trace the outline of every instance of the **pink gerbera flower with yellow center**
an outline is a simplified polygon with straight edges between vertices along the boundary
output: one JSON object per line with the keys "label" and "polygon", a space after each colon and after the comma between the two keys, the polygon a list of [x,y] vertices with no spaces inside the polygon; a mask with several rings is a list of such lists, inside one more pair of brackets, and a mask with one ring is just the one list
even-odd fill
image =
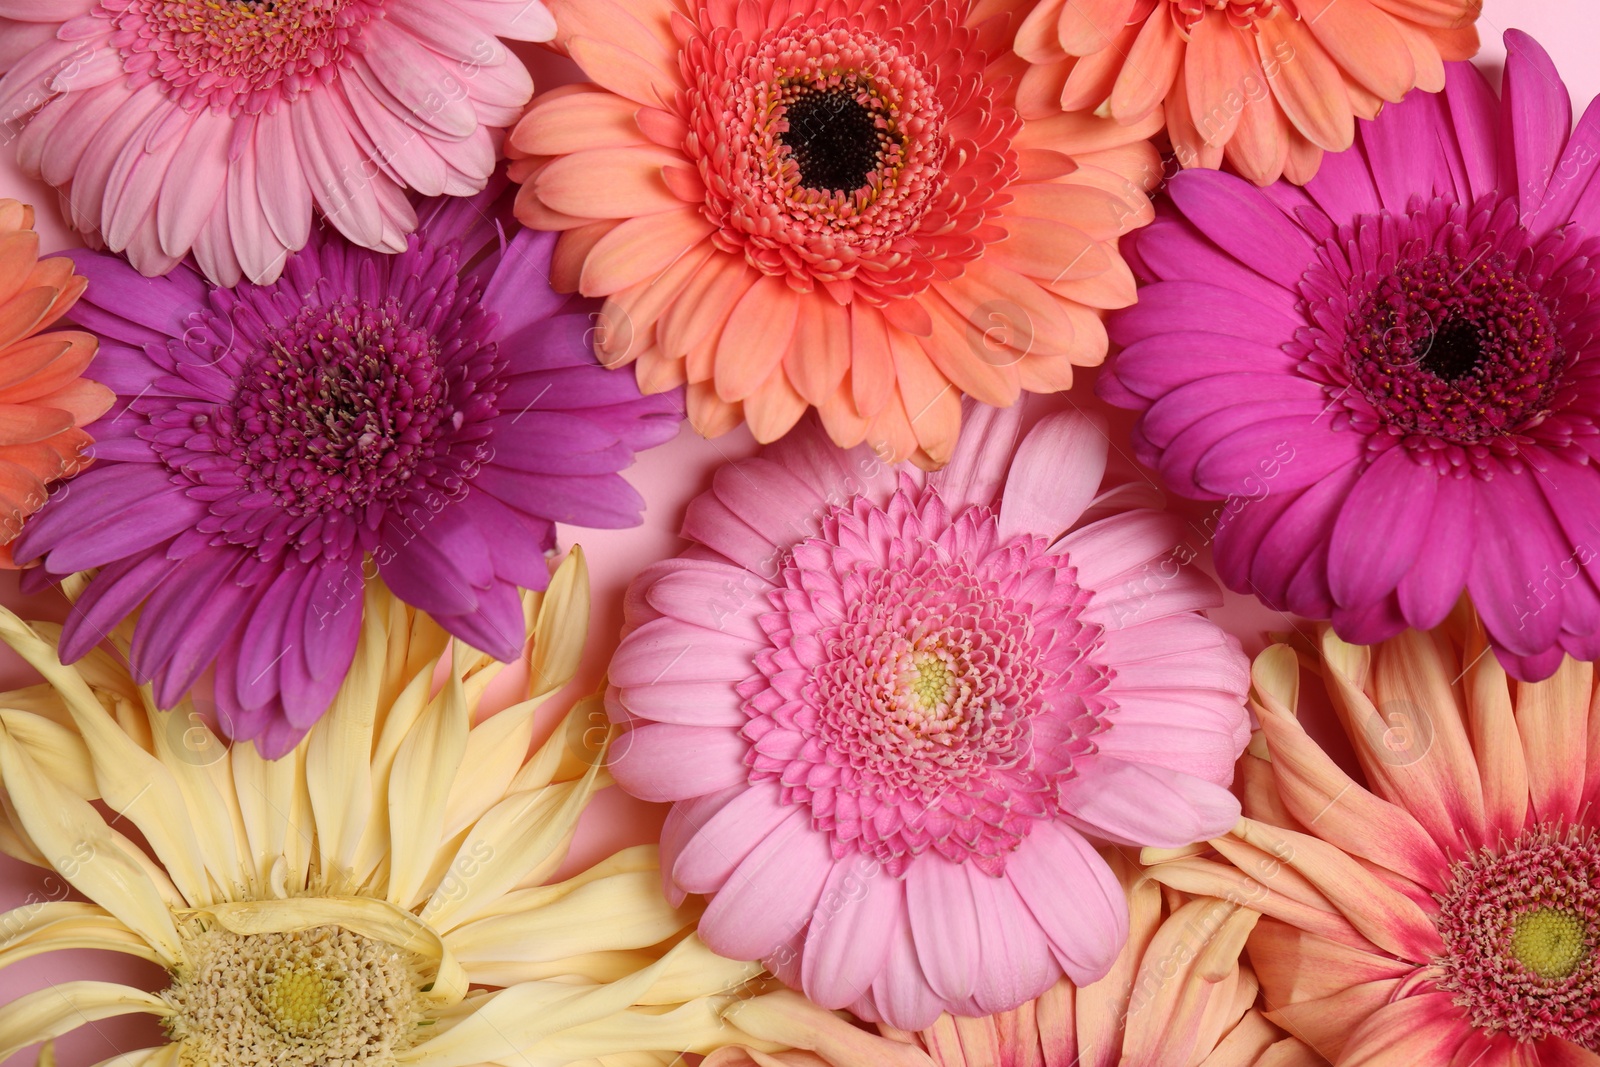
{"label": "pink gerbera flower with yellow center", "polygon": [[675,899],[690,891],[713,896],[699,931],[713,949],[732,958],[759,959],[817,1003],[911,1030],[928,1027],[943,1010],[974,1016],[1013,1009],[1066,975],[1081,984],[1106,974],[1128,934],[1123,889],[1091,843],[1180,845],[1233,825],[1239,805],[1226,787],[1247,734],[1238,644],[1196,610],[1218,602],[1212,582],[1169,563],[1180,525],[1143,486],[1115,484],[1100,493],[1108,446],[1102,427],[1084,415],[1057,414],[1042,421],[1011,454],[1020,415],[972,405],[953,462],[937,475],[897,474],[866,449],[837,450],[809,423],[751,460],[725,467],[684,520],[691,552],[646,569],[630,591],[625,636],[611,666],[611,714],[632,727],[613,751],[616,780],[642,799],[677,802],[664,830],[663,861]]}
{"label": "pink gerbera flower with yellow center", "polygon": [[1283,177],[1300,184],[1315,176],[1324,151],[1341,151],[1352,146],[1355,118],[1373,119],[1386,102],[1397,102],[1414,89],[1436,92],[1444,87],[1443,61],[1471,59],[1480,45],[1475,23],[1483,0],[1028,0],[1029,11],[1017,34],[1015,50],[1031,64],[1018,87],[1019,108],[1028,119],[1064,111],[1092,111],[1132,125],[1161,116],[1182,166],[1216,168],[1225,160],[1242,175],[1263,186]]}
{"label": "pink gerbera flower with yellow center", "polygon": [[0,0],[0,122],[15,138],[23,171],[60,189],[63,216],[91,245],[122,253],[145,275],[165,274],[191,252],[208,280],[230,287],[243,278],[265,285],[278,279],[289,254],[306,246],[314,211],[356,245],[399,254],[418,223],[407,189],[430,195],[468,195],[483,190],[494,168],[503,128],[515,122],[534,90],[527,69],[497,39],[550,40],[555,24],[537,0]]}
{"label": "pink gerbera flower with yellow center", "polygon": [[[1184,891],[1244,894],[1266,917],[1253,932],[1248,950],[1274,1018],[1338,1064],[1366,1067],[1595,1067],[1600,1064],[1600,716],[1594,664],[1568,658],[1543,682],[1509,680],[1477,619],[1463,607],[1434,632],[1410,631],[1373,647],[1349,646],[1323,627],[1318,650],[1275,645],[1255,660],[1253,701],[1263,732],[1242,765],[1246,817],[1231,836],[1210,843],[1232,866],[1193,856],[1161,864],[1155,876]],[[1316,669],[1360,766],[1348,771],[1309,735],[1298,716],[1302,660]]]}
{"label": "pink gerbera flower with yellow center", "polygon": [[1145,140],[1160,118],[1126,126],[1085,115],[1024,124],[1013,105],[1016,58],[1007,50],[1018,0],[808,4],[722,0],[566,0],[555,5],[563,46],[595,82],[563,87],[539,98],[510,138],[514,177],[526,183],[517,209],[525,224],[564,231],[556,266],[556,285],[609,299],[610,327],[598,340],[610,364],[634,361],[648,391],[688,382],[689,415],[698,430],[712,436],[747,420],[759,441],[774,441],[814,405],[836,443],[868,443],[887,456],[942,464],[955,446],[962,392],[999,407],[1013,403],[1021,389],[1051,393],[1071,385],[1073,367],[1099,363],[1107,350],[1098,310],[1131,304],[1135,292],[1115,239],[1150,218],[1143,189],[1160,177],[1155,151]]}

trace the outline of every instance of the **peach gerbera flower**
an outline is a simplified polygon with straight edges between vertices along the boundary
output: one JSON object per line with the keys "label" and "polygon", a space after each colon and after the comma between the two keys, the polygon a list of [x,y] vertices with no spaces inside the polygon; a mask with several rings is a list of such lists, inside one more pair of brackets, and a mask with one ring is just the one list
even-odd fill
{"label": "peach gerbera flower", "polygon": [[23,520],[46,502],[49,482],[74,474],[89,462],[84,453],[91,439],[80,427],[103,415],[115,398],[108,388],[80,377],[98,350],[94,336],[76,331],[45,331],[73,306],[88,284],[66,257],[38,260],[39,240],[33,229],[33,209],[14,200],[0,198],[0,567],[12,568],[11,541],[19,534]]}
{"label": "peach gerbera flower", "polygon": [[1360,767],[1351,775],[1309,734],[1296,715],[1302,699],[1296,648],[1278,644],[1259,655],[1253,668],[1254,704],[1263,729],[1241,769],[1246,817],[1230,837],[1210,842],[1232,866],[1194,856],[1161,864],[1154,876],[1182,891],[1241,894],[1266,916],[1251,934],[1248,951],[1273,1018],[1343,1067],[1512,1067],[1596,1067],[1600,1059],[1600,860],[1600,717],[1593,664],[1566,658],[1551,678],[1535,683],[1508,680],[1477,619],[1462,607],[1437,631],[1411,631],[1372,647],[1349,646],[1323,627],[1318,648],[1297,652],[1320,676]]}
{"label": "peach gerbera flower", "polygon": [[1322,1067],[1324,1059],[1268,1021],[1256,1007],[1258,982],[1250,967],[1238,958],[1259,913],[1229,901],[1166,893],[1140,869],[1117,854],[1109,859],[1128,896],[1130,936],[1107,977],[1082,988],[1065,979],[1017,1009],[981,1017],[940,1016],[931,1027],[912,1034],[881,1023],[873,1033],[786,990],[734,1002],[722,1012],[733,1027],[761,1048],[788,1047],[788,1051],[768,1055],[733,1044],[709,1056],[705,1067],[999,1067]]}
{"label": "peach gerbera flower", "polygon": [[1282,176],[1301,185],[1315,175],[1324,151],[1341,151],[1352,146],[1354,117],[1372,119],[1386,102],[1397,102],[1414,87],[1436,92],[1444,87],[1443,61],[1471,59],[1480,46],[1475,24],[1483,0],[1028,0],[1029,12],[1016,37],[1015,50],[1031,64],[1018,89],[1019,109],[1026,118],[1084,110],[1141,127],[1152,116],[1162,116],[1181,164],[1216,169],[1224,159],[1256,184],[1267,185]]}
{"label": "peach gerbera flower", "polygon": [[1023,0],[837,0],[829,5],[763,0],[564,0],[555,5],[559,43],[597,83],[566,86],[540,96],[510,138],[522,222],[563,232],[554,263],[556,286],[610,299],[598,347],[613,365],[636,361],[640,382],[651,392],[688,382],[688,414],[699,431],[715,436],[746,420],[761,442],[778,438],[815,405],[835,442],[935,465],[948,459],[959,427],[961,393],[1004,407],[1023,389],[1050,393],[1070,387],[1073,367],[1098,364],[1107,348],[1099,310],[1131,304],[1135,286],[1115,241],[1152,214],[1143,188],[1159,177],[1156,152],[1144,139],[1160,127],[1159,114],[1129,125],[1088,115],[1058,115],[1024,124],[1012,100],[1019,63],[1007,47]]}

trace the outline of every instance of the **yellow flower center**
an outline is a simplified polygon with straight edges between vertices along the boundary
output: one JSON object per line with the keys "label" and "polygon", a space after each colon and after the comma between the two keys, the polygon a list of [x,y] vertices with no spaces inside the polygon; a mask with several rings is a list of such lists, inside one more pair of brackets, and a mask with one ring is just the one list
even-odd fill
{"label": "yellow flower center", "polygon": [[392,1067],[398,1053],[413,1044],[424,1014],[421,987],[427,980],[416,957],[403,950],[333,925],[285,933],[241,935],[217,929],[194,930],[185,938],[185,958],[165,996],[175,1011],[168,1024],[183,1067]]}
{"label": "yellow flower center", "polygon": [[1560,979],[1571,975],[1583,960],[1586,950],[1584,925],[1579,917],[1565,910],[1543,907],[1526,912],[1514,919],[1511,937],[1511,950],[1517,961],[1534,974],[1547,979]]}
{"label": "yellow flower center", "polygon": [[921,653],[913,658],[913,676],[911,680],[911,690],[924,708],[931,711],[948,702],[955,674],[944,659],[932,653]]}

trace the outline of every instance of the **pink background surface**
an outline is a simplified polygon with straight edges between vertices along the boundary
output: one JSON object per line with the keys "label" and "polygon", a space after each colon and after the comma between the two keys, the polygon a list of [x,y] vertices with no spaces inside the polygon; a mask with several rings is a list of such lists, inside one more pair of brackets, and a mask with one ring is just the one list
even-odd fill
{"label": "pink background surface", "polygon": [[[562,545],[581,543],[588,557],[594,592],[588,654],[578,679],[560,698],[560,710],[598,684],[621,620],[621,598],[628,581],[642,566],[675,553],[683,544],[676,535],[687,502],[707,487],[717,466],[754,453],[755,445],[743,428],[716,440],[703,440],[686,426],[674,441],[643,455],[627,475],[648,501],[644,525],[627,531],[562,531]],[[1496,77],[1505,54],[1500,33],[1513,26],[1530,32],[1549,51],[1571,90],[1577,113],[1600,91],[1600,64],[1594,60],[1594,42],[1600,39],[1600,16],[1581,0],[1487,0],[1479,23],[1485,45],[1478,62]],[[0,973],[0,1003],[49,984],[88,978],[125,981],[158,990],[165,984],[160,970],[101,953],[70,952],[30,960]],[[570,869],[628,844],[654,839],[666,809],[637,802],[612,789],[604,792],[589,810]],[[160,1035],[152,1024],[109,1021],[88,1026],[57,1043],[62,1065],[94,1064],[119,1052],[159,1043]],[[44,248],[55,251],[74,244],[61,220],[54,192],[21,176],[9,155],[0,159],[0,195],[35,204]],[[59,878],[0,856],[0,911],[39,899],[62,899],[64,888]],[[1293,621],[1263,608],[1251,598],[1229,594],[1226,606],[1214,615],[1253,652],[1261,647],[1265,631],[1287,629]],[[22,598],[13,575],[0,574],[0,601],[27,617],[60,617],[62,606],[48,597]],[[574,78],[566,64],[538,50],[527,52],[541,90]],[[1091,393],[1092,375],[1085,375],[1071,395],[1030,400],[1033,416],[1071,404],[1098,406]],[[8,650],[0,649],[0,687],[26,684],[31,675]],[[1127,418],[1114,420],[1113,445],[1127,457]],[[1205,506],[1173,502],[1200,523],[1209,510]],[[33,1064],[31,1049],[5,1061],[9,1064]]]}

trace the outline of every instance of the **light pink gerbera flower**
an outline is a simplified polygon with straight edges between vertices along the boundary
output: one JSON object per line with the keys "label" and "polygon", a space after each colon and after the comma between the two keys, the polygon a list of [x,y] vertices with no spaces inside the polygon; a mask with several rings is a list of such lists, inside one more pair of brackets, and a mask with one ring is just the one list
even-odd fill
{"label": "light pink gerbera flower", "polygon": [[1015,403],[1021,390],[1053,392],[1070,388],[1075,367],[1097,365],[1108,350],[1099,312],[1133,302],[1133,278],[1117,252],[1117,238],[1152,217],[1144,190],[1160,179],[1159,156],[1147,140],[1161,117],[1129,125],[1084,114],[1023,123],[1013,104],[1021,63],[1007,48],[1024,0],[553,0],[563,46],[593,81],[544,93],[509,137],[512,178],[525,183],[517,216],[533,228],[563,231],[553,276],[558,287],[607,298],[610,329],[598,340],[608,363],[635,362],[640,382],[651,393],[687,382],[688,418],[710,437],[746,421],[759,441],[776,440],[814,406],[835,442],[848,447],[865,441],[886,456],[935,466],[947,461],[959,431],[962,392],[997,407]]}
{"label": "light pink gerbera flower", "polygon": [[663,861],[674,894],[712,894],[700,934],[720,954],[762,961],[818,1003],[911,1030],[928,1026],[943,1011],[980,1015],[1015,1008],[1065,975],[1085,983],[1106,973],[1128,933],[1123,889],[1090,842],[1179,845],[1233,825],[1239,805],[1226,788],[1246,736],[1244,659],[1234,640],[1196,611],[1220,601],[1209,578],[1177,567],[1149,582],[1178,540],[1180,520],[1150,506],[1160,500],[1142,484],[1116,484],[1100,495],[1108,442],[1098,422],[1074,413],[1046,418],[1012,451],[1021,415],[970,404],[952,463],[939,474],[895,473],[867,449],[839,450],[810,422],[754,459],[724,467],[686,515],[683,534],[699,543],[682,557],[647,568],[630,590],[624,638],[611,666],[610,712],[633,729],[615,747],[614,776],[645,800],[677,802],[664,832]]}
{"label": "light pink gerbera flower", "polygon": [[164,275],[192,251],[203,274],[220,285],[275,282],[289,254],[306,245],[314,208],[350,241],[367,248],[399,253],[418,223],[406,190],[429,195],[469,195],[483,189],[493,170],[504,128],[516,121],[534,89],[526,67],[496,39],[551,40],[554,20],[537,0],[0,0],[0,128],[15,136],[23,171],[60,189],[64,217],[92,245],[123,253],[144,275]]}
{"label": "light pink gerbera flower", "polygon": [[[1238,895],[1264,914],[1247,947],[1272,1017],[1343,1067],[1600,1067],[1600,699],[1594,664],[1566,658],[1545,681],[1508,679],[1479,620],[1464,606],[1431,633],[1412,630],[1368,648],[1346,644],[1324,625],[1318,647],[1278,645],[1264,651],[1253,664],[1254,700],[1263,735],[1240,764],[1246,817],[1232,835],[1211,842],[1228,865],[1193,856],[1158,865],[1152,875],[1181,891]],[[1348,773],[1300,722],[1303,666],[1316,670],[1303,689],[1325,690],[1360,767]]]}

